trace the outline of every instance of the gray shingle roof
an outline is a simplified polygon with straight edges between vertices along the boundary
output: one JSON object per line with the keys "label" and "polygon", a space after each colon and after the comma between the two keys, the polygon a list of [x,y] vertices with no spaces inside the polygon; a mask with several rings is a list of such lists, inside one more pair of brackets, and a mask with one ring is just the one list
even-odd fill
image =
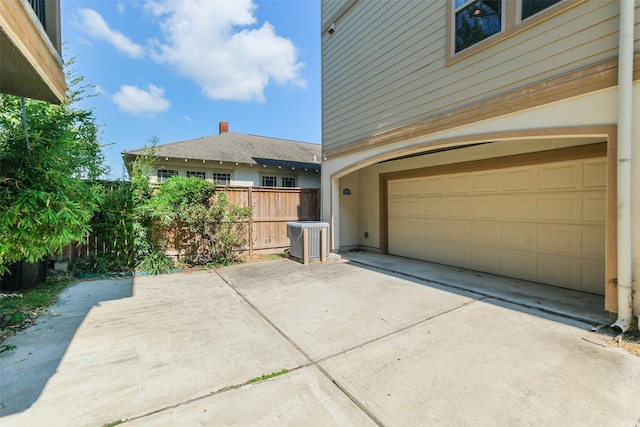
{"label": "gray shingle roof", "polygon": [[[182,159],[215,161],[248,164],[319,169],[321,158],[321,145],[303,142],[230,132],[217,135],[159,145],[155,146],[155,156]],[[125,151],[124,155],[138,155],[147,153],[147,148]]]}

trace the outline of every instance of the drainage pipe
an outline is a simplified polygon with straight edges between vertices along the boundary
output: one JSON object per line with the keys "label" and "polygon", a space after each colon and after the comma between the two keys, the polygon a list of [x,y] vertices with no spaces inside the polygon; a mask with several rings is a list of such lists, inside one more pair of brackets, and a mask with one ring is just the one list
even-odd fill
{"label": "drainage pipe", "polygon": [[632,135],[633,75],[634,39],[634,0],[620,0],[619,56],[618,65],[618,112],[617,135],[617,235],[618,317],[616,322],[612,325],[613,329],[620,333],[627,331],[632,324],[632,258],[631,201],[632,187],[631,173],[632,143]]}

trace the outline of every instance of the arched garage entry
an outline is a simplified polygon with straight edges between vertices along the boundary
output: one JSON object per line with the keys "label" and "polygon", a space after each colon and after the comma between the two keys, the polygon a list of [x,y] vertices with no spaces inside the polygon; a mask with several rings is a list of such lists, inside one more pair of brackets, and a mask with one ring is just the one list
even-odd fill
{"label": "arched garage entry", "polygon": [[607,143],[599,143],[579,146],[386,173],[380,175],[380,191],[383,252],[600,294],[605,294],[605,276],[607,160]]}

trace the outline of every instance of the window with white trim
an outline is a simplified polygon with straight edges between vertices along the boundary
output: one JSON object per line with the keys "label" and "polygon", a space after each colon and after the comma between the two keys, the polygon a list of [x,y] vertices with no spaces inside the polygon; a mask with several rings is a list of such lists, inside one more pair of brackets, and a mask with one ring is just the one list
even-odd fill
{"label": "window with white trim", "polygon": [[262,176],[262,186],[269,187],[276,187],[277,185],[277,178],[274,176]]}
{"label": "window with white trim", "polygon": [[521,9],[520,20],[524,20],[538,13],[559,2],[563,0],[521,0]]}
{"label": "window with white trim", "polygon": [[455,13],[454,17],[455,25],[455,53],[459,52],[503,30],[502,20],[503,0],[455,0]]}
{"label": "window with white trim", "polygon": [[529,25],[535,23],[536,19],[530,19],[560,3],[564,4],[555,8],[556,11],[570,7],[576,3],[566,0],[450,0],[452,13],[450,24],[450,31],[453,44],[451,55],[455,55],[483,42],[485,40],[495,35],[497,37],[506,36],[513,33],[512,29],[522,25]]}
{"label": "window with white trim", "polygon": [[229,173],[213,172],[213,182],[217,185],[230,185],[231,181],[231,174]]}
{"label": "window with white trim", "polygon": [[188,171],[187,170],[186,175],[189,178],[193,178],[206,179],[206,173],[202,171]]}
{"label": "window with white trim", "polygon": [[178,172],[177,170],[165,169],[159,169],[157,172],[157,180],[160,184],[161,183],[174,176],[178,176]]}
{"label": "window with white trim", "polygon": [[282,177],[282,187],[296,187],[296,178],[292,177]]}

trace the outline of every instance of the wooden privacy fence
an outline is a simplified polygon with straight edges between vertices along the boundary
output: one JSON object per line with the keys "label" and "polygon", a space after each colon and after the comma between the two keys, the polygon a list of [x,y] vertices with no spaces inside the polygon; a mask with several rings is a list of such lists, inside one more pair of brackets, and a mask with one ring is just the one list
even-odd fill
{"label": "wooden privacy fence", "polygon": [[[291,245],[287,236],[287,221],[317,221],[320,217],[320,189],[283,188],[277,187],[219,187],[218,190],[226,190],[229,202],[242,207],[250,207],[251,213],[246,229],[246,236],[240,236],[248,242],[244,250],[250,254],[257,252],[280,252]],[[73,244],[53,258],[57,259],[75,259],[97,254],[108,249],[108,244],[99,240],[96,236],[91,236],[81,244]]]}
{"label": "wooden privacy fence", "polygon": [[289,238],[287,236],[287,221],[317,221],[320,217],[320,191],[316,189],[283,188],[263,187],[229,187],[226,191],[230,203],[243,207],[250,207],[251,213],[247,230],[249,236],[244,236],[248,242],[247,250],[251,255],[255,251],[262,252],[282,250],[290,246]]}

